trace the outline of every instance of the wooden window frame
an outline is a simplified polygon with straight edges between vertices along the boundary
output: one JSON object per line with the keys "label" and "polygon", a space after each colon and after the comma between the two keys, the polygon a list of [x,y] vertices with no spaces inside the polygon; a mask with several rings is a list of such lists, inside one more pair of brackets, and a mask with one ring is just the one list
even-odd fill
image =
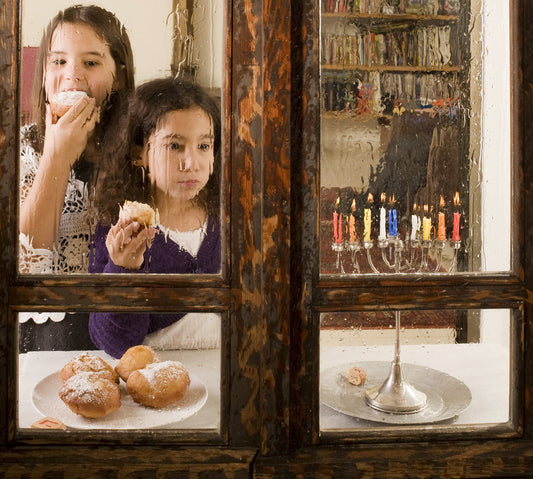
{"label": "wooden window frame", "polygon": [[[18,79],[20,57],[19,0],[5,0],[0,7],[0,202],[3,212],[0,218],[0,392],[0,471],[13,475],[63,473],[71,477],[102,472],[172,474],[226,473],[226,477],[293,477],[427,477],[428,473],[441,477],[526,477],[533,468],[533,369],[533,322],[531,303],[533,287],[533,191],[533,163],[525,161],[533,156],[533,28],[533,1],[511,0],[514,37],[512,117],[514,230],[521,250],[513,252],[514,273],[421,279],[415,284],[402,277],[347,280],[319,278],[316,262],[318,247],[318,185],[317,162],[319,152],[318,53],[319,4],[312,0],[273,1],[253,0],[227,0],[225,120],[225,170],[226,270],[221,278],[122,278],[118,281],[91,277],[18,277],[16,261],[17,227]],[[16,312],[39,309],[95,310],[116,309],[196,309],[199,296],[214,310],[228,313],[222,387],[222,425],[220,435],[172,434],[90,435],[72,440],[56,435],[20,436],[16,430],[17,379]],[[318,424],[318,316],[321,311],[348,310],[374,310],[386,296],[389,307],[421,309],[431,307],[520,309],[523,313],[518,381],[519,435],[511,437],[495,433],[442,440],[424,437],[387,438],[321,437]]]}

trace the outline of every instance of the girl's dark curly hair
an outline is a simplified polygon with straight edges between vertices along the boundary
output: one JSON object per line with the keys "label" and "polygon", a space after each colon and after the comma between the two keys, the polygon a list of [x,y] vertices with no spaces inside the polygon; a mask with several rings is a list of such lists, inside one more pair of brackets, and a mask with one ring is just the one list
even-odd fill
{"label": "girl's dark curly hair", "polygon": [[214,158],[213,171],[206,185],[198,195],[198,200],[206,209],[208,214],[216,216],[220,215],[221,141],[221,118],[218,103],[200,85],[188,79],[179,77],[168,77],[149,81],[138,87],[130,102],[128,114],[123,124],[128,133],[123,149],[127,149],[126,164],[112,175],[108,174],[103,184],[107,192],[107,195],[99,195],[106,203],[97,205],[103,223],[113,222],[117,218],[119,207],[126,199],[152,203],[149,174],[138,160],[141,151],[165,114],[178,110],[185,110],[195,107],[201,108],[211,120],[214,138]]}

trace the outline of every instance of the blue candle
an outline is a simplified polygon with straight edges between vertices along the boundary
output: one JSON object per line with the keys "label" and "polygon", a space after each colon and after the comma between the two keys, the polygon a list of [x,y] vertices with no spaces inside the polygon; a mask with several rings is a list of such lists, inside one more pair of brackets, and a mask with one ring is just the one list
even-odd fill
{"label": "blue candle", "polygon": [[389,218],[388,216],[389,224],[389,236],[394,237],[398,236],[397,235],[397,213],[396,209],[390,209],[388,213],[389,213]]}

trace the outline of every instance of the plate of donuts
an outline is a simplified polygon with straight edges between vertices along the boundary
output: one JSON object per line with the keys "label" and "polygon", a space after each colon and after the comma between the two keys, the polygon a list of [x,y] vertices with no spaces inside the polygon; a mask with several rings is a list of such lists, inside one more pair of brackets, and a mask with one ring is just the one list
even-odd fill
{"label": "plate of donuts", "polygon": [[[208,396],[207,387],[196,375],[188,372],[182,364],[176,361],[157,361],[137,371],[128,371],[126,380],[123,374],[119,376],[111,366],[92,354],[85,353],[75,358],[62,369],[47,376],[38,382],[33,389],[32,398],[33,405],[41,414],[58,419],[71,429],[139,429],[167,427],[175,427],[178,423],[195,414],[204,406]],[[153,388],[154,377],[165,379],[155,386],[162,386],[157,390]],[[178,391],[176,378],[181,378]]]}

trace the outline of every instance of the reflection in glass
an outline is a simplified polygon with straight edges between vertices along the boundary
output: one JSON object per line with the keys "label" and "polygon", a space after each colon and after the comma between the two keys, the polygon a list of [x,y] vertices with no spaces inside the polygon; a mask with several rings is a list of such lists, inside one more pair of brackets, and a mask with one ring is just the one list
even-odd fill
{"label": "reflection in glass", "polygon": [[344,9],[344,2],[322,2],[321,25],[321,161],[320,225],[321,273],[326,274],[447,273],[474,271],[505,271],[510,269],[510,197],[509,4],[493,5],[480,0],[469,2],[414,2],[356,3]]}
{"label": "reflection in glass", "polygon": [[[222,35],[223,1],[215,0],[201,4],[169,0],[150,7],[150,15],[145,15],[145,3],[115,0],[99,7],[94,5],[74,8],[66,1],[43,2],[24,0],[22,10],[21,155],[20,273],[62,273],[87,272],[95,227],[109,213],[102,204],[116,193],[138,173],[134,159],[130,162],[121,134],[128,131],[126,117],[128,111],[126,97],[137,86],[149,80],[173,75],[191,78],[208,90],[215,102],[220,103],[222,83],[223,42],[217,41]],[[62,119],[52,113],[52,123],[46,125],[46,105],[56,103],[54,94],[72,90],[85,91],[89,97],[74,104]],[[124,157],[119,176],[113,180],[113,171]],[[150,43],[143,35],[150,30]],[[126,198],[115,201],[116,209]],[[67,143],[65,132],[68,127],[70,139]],[[92,46],[89,52],[83,50],[90,42]],[[98,52],[98,59],[86,55]],[[111,220],[117,221],[116,212]]]}
{"label": "reflection in glass", "polygon": [[514,338],[512,332],[517,319],[510,310],[437,310],[433,311],[401,311],[402,323],[400,331],[400,345],[404,380],[418,390],[427,395],[427,406],[418,412],[381,412],[370,405],[365,396],[366,392],[382,385],[388,377],[395,352],[395,312],[355,313],[322,313],[321,318],[320,343],[321,352],[320,377],[320,424],[323,431],[414,425],[424,424],[428,427],[445,430],[448,425],[506,424],[511,421],[510,413],[514,401],[511,395],[513,380],[511,376]]}
{"label": "reflection in glass", "polygon": [[[212,313],[150,313],[160,321],[166,321],[172,325],[152,332],[142,342],[153,349],[160,357],[160,362],[178,361],[184,365],[190,377],[190,385],[182,399],[164,408],[152,408],[136,403],[124,380],[120,378],[119,387],[121,404],[119,408],[107,415],[92,420],[70,410],[58,395],[62,384],[61,371],[66,364],[74,360],[79,361],[80,355],[96,356],[102,359],[112,368],[116,367],[122,355],[118,355],[111,349],[109,354],[95,346],[91,337],[82,330],[88,326],[84,318],[89,315],[64,313],[49,313],[53,318],[65,320],[59,334],[52,328],[48,328],[48,334],[41,332],[40,343],[36,343],[31,331],[22,327],[30,317],[43,318],[37,313],[19,313],[21,327],[19,363],[19,402],[18,406],[19,428],[47,428],[65,426],[68,430],[81,429],[125,429],[166,428],[218,430],[220,420],[220,315]],[[137,313],[101,313],[99,314],[121,316],[123,328],[129,325],[131,332],[141,327],[147,314]],[[153,372],[143,372],[148,379]],[[125,328],[122,336],[129,336]],[[182,318],[178,322],[172,323],[177,317]],[[82,384],[75,386],[81,389],[86,386]],[[52,422],[50,418],[58,420],[59,424]],[[41,425],[35,424],[43,421],[47,422]],[[67,333],[67,323],[71,329]]]}

